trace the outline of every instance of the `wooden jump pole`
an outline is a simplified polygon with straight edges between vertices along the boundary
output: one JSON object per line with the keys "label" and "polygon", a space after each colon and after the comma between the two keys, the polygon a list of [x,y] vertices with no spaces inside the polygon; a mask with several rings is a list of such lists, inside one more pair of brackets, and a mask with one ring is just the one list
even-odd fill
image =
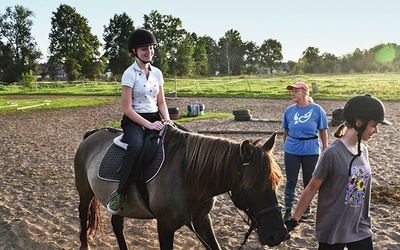
{"label": "wooden jump pole", "polygon": [[17,108],[17,110],[20,110],[32,108],[46,105],[50,105],[50,103],[41,103],[43,104],[38,104],[29,106],[21,107]]}

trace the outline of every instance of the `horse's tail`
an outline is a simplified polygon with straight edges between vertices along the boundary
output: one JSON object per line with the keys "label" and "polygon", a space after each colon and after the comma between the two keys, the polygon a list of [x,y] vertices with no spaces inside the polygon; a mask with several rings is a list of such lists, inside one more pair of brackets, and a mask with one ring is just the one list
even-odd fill
{"label": "horse's tail", "polygon": [[101,205],[98,199],[94,196],[91,201],[89,205],[88,212],[88,231],[89,231],[88,235],[92,235],[94,231],[100,230],[101,234],[103,234],[104,230],[104,228],[101,217]]}

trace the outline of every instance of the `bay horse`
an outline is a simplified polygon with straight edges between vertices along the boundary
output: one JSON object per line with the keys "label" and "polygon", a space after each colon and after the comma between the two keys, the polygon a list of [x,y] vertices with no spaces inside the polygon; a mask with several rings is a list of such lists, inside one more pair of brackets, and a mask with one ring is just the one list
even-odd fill
{"label": "bay horse", "polygon": [[[213,230],[210,212],[213,207],[216,195],[230,192],[234,205],[246,213],[253,228],[257,231],[260,244],[271,246],[279,245],[288,236],[282,217],[275,190],[281,179],[280,169],[275,161],[271,151],[275,145],[276,132],[262,145],[255,145],[249,140],[238,142],[227,139],[202,135],[192,132],[186,132],[172,126],[166,125],[164,145],[165,149],[165,159],[162,167],[156,177],[146,184],[149,196],[148,206],[143,200],[138,192],[136,185],[132,185],[127,195],[128,199],[124,208],[118,215],[112,215],[111,221],[120,249],[127,249],[123,231],[123,223],[124,217],[140,219],[156,219],[160,249],[173,249],[174,232],[185,225],[192,231],[202,243],[206,249],[221,249]],[[90,249],[88,242],[88,237],[101,222],[100,207],[105,205],[109,197],[118,188],[118,183],[105,181],[98,177],[98,172],[102,157],[115,137],[123,132],[114,130],[102,129],[91,133],[87,132],[76,153],[74,163],[76,187],[80,197],[79,208],[81,249]]]}

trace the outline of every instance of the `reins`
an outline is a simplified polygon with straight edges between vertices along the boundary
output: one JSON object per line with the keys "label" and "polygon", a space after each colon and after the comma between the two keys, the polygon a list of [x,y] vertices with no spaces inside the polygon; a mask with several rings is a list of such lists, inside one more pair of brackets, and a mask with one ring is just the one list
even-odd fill
{"label": "reins", "polygon": [[[245,245],[249,237],[253,231],[257,228],[258,222],[257,218],[259,218],[265,215],[275,211],[279,211],[283,208],[280,205],[276,204],[266,208],[255,214],[254,213],[250,207],[247,203],[247,195],[245,191],[246,190],[242,190],[243,193],[245,198],[246,204],[246,208],[244,211],[248,217],[247,219],[244,217],[240,211],[240,209],[236,207],[236,209],[242,219],[249,227],[248,231],[246,233],[243,241],[239,248],[240,249]],[[233,200],[231,192],[227,192],[230,197],[233,202]]]}
{"label": "reins", "polygon": [[[248,240],[252,232],[257,229],[259,222],[260,218],[266,215],[277,211],[281,211],[282,207],[278,204],[274,204],[265,208],[259,210],[255,209],[250,202],[248,190],[241,188],[235,190],[239,191],[234,194],[238,193],[244,198],[240,205],[239,205],[234,201],[232,191],[227,192],[229,196],[235,205],[235,206],[238,211],[240,216],[243,220],[249,227],[244,237],[243,241],[238,249],[242,249]],[[239,165],[237,174],[239,181],[242,180],[243,172],[246,167],[250,165],[249,158],[243,155],[240,150],[240,155],[242,159]],[[213,249],[199,234],[196,230],[194,224],[192,211],[189,212],[190,224],[192,230],[195,234],[200,240],[207,249]],[[246,220],[245,216],[238,210],[243,210],[248,217]]]}
{"label": "reins", "polygon": [[[253,211],[253,209],[248,204],[248,196],[246,190],[242,189],[241,189],[244,199],[245,203],[245,207],[243,210],[246,214],[248,217],[247,219],[243,216],[238,207],[236,207],[237,210],[239,214],[243,220],[249,227],[249,228],[246,234],[242,243],[239,248],[240,250],[245,245],[248,239],[251,234],[257,227],[258,223],[258,219],[265,215],[275,211],[279,211],[282,209],[280,205],[276,204],[275,204],[264,209],[258,212]],[[243,168],[248,166],[250,162],[242,162],[241,166],[239,167],[238,174],[240,176],[242,176],[242,170]],[[234,202],[231,192],[227,192],[232,201]]]}
{"label": "reins", "polygon": [[[265,215],[275,211],[279,211],[282,209],[280,205],[275,204],[264,209],[256,213],[248,204],[248,196],[246,191],[243,188],[242,191],[245,202],[245,207],[244,211],[248,217],[248,220],[241,213],[239,208],[235,206],[239,214],[242,219],[249,227],[248,231],[246,233],[243,241],[238,249],[242,249],[251,234],[257,227],[258,223],[258,219]],[[208,249],[213,250],[206,242],[197,232],[194,226],[192,213],[190,211],[190,224],[194,233],[201,241],[206,247]],[[241,176],[242,174],[241,169],[249,165],[249,162],[243,162],[239,168],[238,175]],[[233,199],[231,191],[228,192],[228,194],[232,201],[235,203]]]}

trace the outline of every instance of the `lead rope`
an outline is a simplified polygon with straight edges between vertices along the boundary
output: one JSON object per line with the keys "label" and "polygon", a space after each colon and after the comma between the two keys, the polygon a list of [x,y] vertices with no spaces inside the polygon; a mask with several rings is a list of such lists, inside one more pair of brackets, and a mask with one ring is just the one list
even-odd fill
{"label": "lead rope", "polygon": [[[244,239],[242,243],[239,248],[239,250],[245,245],[248,239],[255,227],[254,223],[249,223],[249,219],[250,217],[247,219],[243,216],[239,209],[236,206],[236,209],[238,212],[243,221],[249,226],[249,228],[245,235]],[[228,194],[232,201],[233,201],[232,197],[231,192],[228,192]]]}
{"label": "lead rope", "polygon": [[[240,250],[246,243],[249,237],[253,230],[254,230],[255,226],[253,223],[250,223],[243,217],[238,208],[235,208],[238,210],[239,214],[243,220],[248,226],[249,224],[249,228],[246,234],[242,243],[238,249]],[[198,234],[196,230],[193,221],[193,217],[191,212],[190,214],[190,224],[194,233],[206,247],[206,249],[213,250],[202,237]],[[232,199],[230,192],[228,192],[228,194],[231,198]]]}
{"label": "lead rope", "polygon": [[253,224],[250,224],[250,228],[248,230],[242,243],[239,248],[239,250],[242,249],[243,245],[244,246],[253,230],[254,230],[254,228]]}
{"label": "lead rope", "polygon": [[[206,247],[207,249],[212,250],[212,249],[203,238],[199,235],[195,229],[193,222],[193,218],[191,214],[190,219],[190,223],[194,233]],[[239,248],[239,250],[244,246],[253,230],[254,230],[254,226],[251,224],[250,224],[245,220],[244,220],[250,227],[247,232],[243,241]],[[241,215],[241,216],[243,219],[245,218]]]}

